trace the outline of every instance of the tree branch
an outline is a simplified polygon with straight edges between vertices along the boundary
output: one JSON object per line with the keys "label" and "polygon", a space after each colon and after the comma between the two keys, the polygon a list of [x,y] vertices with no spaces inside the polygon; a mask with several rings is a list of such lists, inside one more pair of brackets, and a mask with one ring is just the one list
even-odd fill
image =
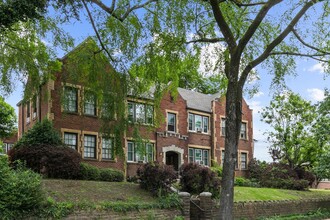
{"label": "tree branch", "polygon": [[97,37],[103,51],[105,51],[108,56],[113,63],[115,60],[107,49],[103,43],[103,42],[97,29],[93,18],[89,9],[85,1],[86,0],[82,0],[82,2],[87,12],[88,16],[90,20],[94,31]]}
{"label": "tree branch", "polygon": [[299,41],[305,46],[309,48],[317,51],[324,54],[325,55],[329,55],[330,53],[330,52],[327,52],[313,46],[305,42],[299,35],[295,29],[292,30],[292,31],[294,35],[295,35],[298,40]]}
{"label": "tree branch", "polygon": [[153,2],[157,2],[159,0],[151,0],[147,1],[144,3],[138,5],[132,6],[134,7],[129,7],[123,16],[121,17],[122,21],[126,19],[129,14],[133,11],[144,7],[149,4]]}
{"label": "tree branch", "polygon": [[136,10],[144,7],[149,4],[153,2],[157,2],[159,0],[149,0],[143,3],[135,5],[132,7],[131,8],[128,4],[128,7],[125,13],[121,16],[116,13],[115,12],[115,8],[116,0],[113,0],[110,7],[106,6],[102,1],[98,0],[89,0],[98,6],[113,17],[122,22],[128,17],[130,13]]}
{"label": "tree branch", "polygon": [[202,43],[216,43],[225,41],[225,39],[223,38],[201,38],[199,39],[193,40],[185,42],[186,44],[195,43],[201,42]]}
{"label": "tree branch", "polygon": [[267,4],[267,2],[263,2],[249,3],[241,3],[240,1],[236,0],[231,0],[236,6],[241,7],[245,7],[254,6],[263,5]]}
{"label": "tree branch", "polygon": [[237,46],[235,39],[232,32],[231,31],[228,24],[227,24],[219,6],[219,4],[218,0],[210,0],[210,2],[215,19],[221,31],[224,36],[226,42],[231,52],[235,50]]}
{"label": "tree branch", "polygon": [[245,48],[247,44],[255,33],[258,28],[270,9],[274,6],[284,0],[271,0],[265,4],[264,5],[261,9],[244,35],[239,42],[238,46],[238,50],[240,50],[236,52],[238,52],[240,56],[242,52]]}
{"label": "tree branch", "polygon": [[307,57],[321,62],[325,62],[326,63],[330,61],[318,58],[316,57],[322,57],[326,54],[305,54],[301,53],[287,52],[271,52],[269,55],[269,56],[284,55],[296,56],[303,57]]}
{"label": "tree branch", "polygon": [[283,32],[276,37],[266,48],[264,52],[258,57],[247,65],[243,71],[239,80],[239,84],[242,88],[243,87],[248,75],[251,70],[262,62],[269,57],[269,55],[273,49],[277,46],[284,40],[293,29],[294,27],[306,12],[306,11],[316,3],[324,1],[325,0],[312,0],[308,2],[307,2],[296,15],[288,25],[283,31]]}

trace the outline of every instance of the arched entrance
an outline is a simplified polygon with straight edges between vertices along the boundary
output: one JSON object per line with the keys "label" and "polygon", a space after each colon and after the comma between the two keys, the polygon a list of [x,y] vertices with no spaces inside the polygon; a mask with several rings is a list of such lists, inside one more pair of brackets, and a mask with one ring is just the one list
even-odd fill
{"label": "arched entrance", "polygon": [[170,165],[174,167],[173,168],[177,171],[179,170],[179,156],[177,152],[172,151],[168,151],[167,153],[166,151],[166,165]]}
{"label": "arched entrance", "polygon": [[178,171],[180,167],[184,162],[183,158],[184,150],[174,145],[170,145],[172,146],[167,146],[162,148],[163,159],[163,163],[164,163],[167,165],[172,165],[176,171]]}

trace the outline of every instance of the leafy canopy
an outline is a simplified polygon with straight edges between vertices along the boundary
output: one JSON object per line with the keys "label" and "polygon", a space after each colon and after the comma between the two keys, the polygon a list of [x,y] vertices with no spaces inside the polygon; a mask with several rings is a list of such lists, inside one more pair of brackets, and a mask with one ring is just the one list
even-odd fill
{"label": "leafy canopy", "polygon": [[5,138],[11,136],[16,129],[16,116],[14,108],[12,106],[5,102],[3,97],[1,95],[0,98],[0,139]]}
{"label": "leafy canopy", "polygon": [[291,92],[286,92],[288,93],[276,95],[268,107],[265,108],[262,113],[262,120],[271,126],[275,130],[266,132],[268,135],[268,139],[271,144],[270,152],[274,160],[280,160],[290,165],[290,167],[294,168],[303,164],[304,163],[313,164],[317,158],[321,149],[319,145],[315,144],[314,136],[311,133],[311,125],[316,118],[316,111],[315,106],[311,105],[311,103],[303,99],[298,95]]}

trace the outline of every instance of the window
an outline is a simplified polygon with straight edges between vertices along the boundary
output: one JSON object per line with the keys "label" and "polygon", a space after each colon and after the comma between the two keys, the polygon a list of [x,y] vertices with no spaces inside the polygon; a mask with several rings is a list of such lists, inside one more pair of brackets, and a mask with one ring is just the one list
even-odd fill
{"label": "window", "polygon": [[168,111],[167,116],[167,131],[177,132],[176,131],[176,114],[172,113],[169,113]]}
{"label": "window", "polygon": [[112,161],[113,157],[113,152],[112,154],[113,148],[113,139],[109,138],[102,138],[102,159],[111,159]]}
{"label": "window", "polygon": [[225,156],[225,152],[223,149],[221,152],[221,165],[223,168]]}
{"label": "window", "polygon": [[30,117],[31,113],[30,108],[30,101],[28,101],[26,105],[27,110],[26,121],[28,124],[30,121]]}
{"label": "window", "polygon": [[244,122],[242,122],[241,125],[240,134],[240,138],[243,139],[247,139],[247,131],[246,133],[247,129],[246,131],[247,124]]}
{"label": "window", "polygon": [[64,143],[69,147],[73,149],[77,150],[77,136],[79,136],[75,133],[69,133],[65,132],[64,135]]}
{"label": "window", "polygon": [[33,101],[33,108],[32,106],[33,110],[33,118],[36,118],[37,114],[37,98],[38,97],[34,96]]}
{"label": "window", "polygon": [[209,125],[209,117],[205,116],[198,115],[190,113],[189,114],[188,118],[189,126],[189,131],[195,131],[199,132],[208,133]]}
{"label": "window", "polygon": [[126,144],[128,145],[127,156],[127,161],[130,162],[137,162],[141,161],[146,162],[150,162],[154,160],[154,144],[152,143],[138,143],[130,141]]}
{"label": "window", "polygon": [[240,157],[241,161],[241,169],[244,170],[242,169],[247,169],[247,153],[241,153],[241,159]]}
{"label": "window", "polygon": [[78,112],[78,89],[71,87],[65,87],[64,94],[64,110],[70,112]]}
{"label": "window", "polygon": [[226,122],[225,118],[221,118],[221,135],[224,136],[225,136],[226,132]]}
{"label": "window", "polygon": [[197,163],[203,165],[209,166],[209,150],[200,149],[196,148],[189,148],[189,163]]}
{"label": "window", "polygon": [[140,103],[138,103],[128,102],[128,120],[131,122],[135,122],[149,124],[153,124],[153,120],[154,112],[153,106],[151,105]]}
{"label": "window", "polygon": [[88,115],[92,115],[95,116],[96,114],[96,97],[93,93],[89,92],[85,92],[84,109],[84,114]]}
{"label": "window", "polygon": [[96,136],[94,135],[84,135],[84,158],[96,158]]}

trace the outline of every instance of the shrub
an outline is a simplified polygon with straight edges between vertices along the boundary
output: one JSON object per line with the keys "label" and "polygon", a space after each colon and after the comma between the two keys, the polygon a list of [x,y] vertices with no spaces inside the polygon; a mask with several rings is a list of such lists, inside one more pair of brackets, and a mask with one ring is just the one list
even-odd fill
{"label": "shrub", "polygon": [[60,135],[53,127],[52,122],[46,119],[42,121],[37,123],[23,135],[21,139],[16,143],[14,147],[29,146],[33,147],[37,145],[59,146],[63,145],[63,143]]}
{"label": "shrub", "polygon": [[294,190],[303,190],[307,189],[309,185],[307,180],[303,180],[287,179],[270,179],[262,182],[262,183],[264,187],[275,188],[285,189]]}
{"label": "shrub", "polygon": [[0,219],[16,219],[25,217],[30,214],[39,209],[45,200],[45,196],[42,192],[41,185],[41,179],[39,175],[29,170],[26,170],[21,164],[17,166],[17,170],[13,170],[9,167],[7,157],[3,156],[0,156],[0,199]]}
{"label": "shrub", "polygon": [[100,179],[101,181],[116,182],[122,182],[124,179],[124,175],[121,171],[108,168],[106,169],[100,169]]}
{"label": "shrub", "polygon": [[167,195],[170,191],[171,184],[175,182],[177,178],[177,173],[176,175],[175,171],[172,166],[169,166],[156,162],[154,163],[147,163],[140,167],[139,168],[137,172],[138,178],[139,176],[140,184],[141,188],[146,190],[151,191],[154,196],[162,196]]}
{"label": "shrub", "polygon": [[100,169],[96,167],[86,163],[80,163],[80,168],[79,179],[84,180],[100,180]]}
{"label": "shrub", "polygon": [[297,174],[299,179],[306,180],[308,181],[310,187],[311,185],[312,187],[312,185],[315,181],[316,180],[316,176],[311,172],[306,170],[305,168],[301,167],[297,167],[295,170]]}
{"label": "shrub", "polygon": [[248,168],[249,176],[250,179],[255,179],[259,181],[267,166],[267,163],[264,161],[262,162],[254,158],[249,162]]}
{"label": "shrub", "polygon": [[14,148],[9,151],[9,156],[12,164],[15,164],[15,161],[20,160],[24,162],[26,166],[36,172],[44,175],[51,178],[74,179],[78,177],[79,172],[80,168],[81,156],[77,151],[66,146],[59,146],[55,147],[47,145],[36,145],[34,146],[22,146],[18,148]]}
{"label": "shrub", "polygon": [[210,167],[210,168],[213,172],[217,174],[218,177],[222,177],[222,171],[223,171],[222,167],[218,166],[213,166],[215,167]]}
{"label": "shrub", "polygon": [[190,164],[186,164],[182,165],[181,170],[181,175],[180,184],[182,188],[182,191],[185,191],[194,194],[199,194],[203,192],[211,192],[213,197],[219,197],[220,193],[220,178],[218,178],[216,173],[211,171],[208,167],[203,167],[195,163],[188,163]]}

